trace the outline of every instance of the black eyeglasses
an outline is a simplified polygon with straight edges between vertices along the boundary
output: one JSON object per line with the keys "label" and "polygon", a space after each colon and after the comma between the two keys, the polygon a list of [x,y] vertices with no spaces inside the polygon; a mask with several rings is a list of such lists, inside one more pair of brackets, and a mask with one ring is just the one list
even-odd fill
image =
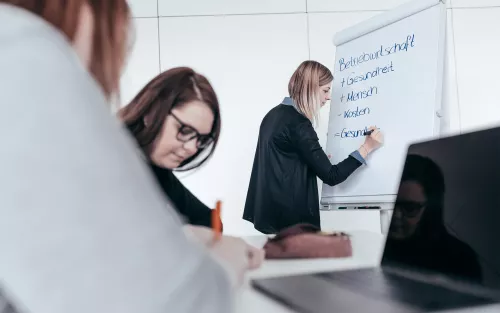
{"label": "black eyeglasses", "polygon": [[203,149],[209,146],[214,140],[212,134],[204,135],[200,134],[197,130],[188,125],[184,124],[180,119],[171,112],[170,115],[175,118],[180,125],[177,135],[177,140],[185,143],[191,140],[196,138],[196,145],[198,149]]}
{"label": "black eyeglasses", "polygon": [[424,202],[420,202],[401,200],[396,200],[394,208],[394,210],[399,209],[405,217],[412,218],[417,216],[420,212],[426,205],[426,203]]}

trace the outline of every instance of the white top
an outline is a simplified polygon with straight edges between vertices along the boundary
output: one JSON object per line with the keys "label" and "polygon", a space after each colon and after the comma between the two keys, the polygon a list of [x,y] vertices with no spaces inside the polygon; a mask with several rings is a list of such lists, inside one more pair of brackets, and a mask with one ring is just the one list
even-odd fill
{"label": "white top", "polygon": [[136,153],[133,141],[112,116],[98,85],[83,68],[66,38],[43,20],[28,12],[5,4],[0,4],[0,115],[2,119],[0,126],[0,284],[3,290],[0,294],[0,312],[11,312],[6,307],[6,297],[20,312],[41,313],[128,313],[193,312],[222,313],[231,311],[230,282],[223,269],[202,249],[189,242],[182,231],[180,219],[159,190],[148,170]]}

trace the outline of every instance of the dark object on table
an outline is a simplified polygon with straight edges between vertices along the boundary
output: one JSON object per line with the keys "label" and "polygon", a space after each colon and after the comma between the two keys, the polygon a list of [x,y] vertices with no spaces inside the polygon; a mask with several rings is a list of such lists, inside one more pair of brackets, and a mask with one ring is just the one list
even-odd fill
{"label": "dark object on table", "polygon": [[266,259],[281,259],[304,258],[331,258],[350,257],[352,253],[351,241],[348,235],[340,232],[328,233],[322,232],[319,228],[314,225],[308,224],[297,224],[287,228],[277,234],[274,238],[270,238],[264,246],[266,255]]}

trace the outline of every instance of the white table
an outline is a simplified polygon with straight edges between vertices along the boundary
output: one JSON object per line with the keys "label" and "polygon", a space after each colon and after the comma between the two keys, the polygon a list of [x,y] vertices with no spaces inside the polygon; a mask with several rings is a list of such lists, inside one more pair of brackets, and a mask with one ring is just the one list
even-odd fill
{"label": "white table", "polygon": [[[266,260],[261,267],[248,275],[247,281],[237,295],[235,313],[256,313],[260,312],[273,313],[295,313],[279,303],[274,301],[258,292],[251,287],[249,281],[253,278],[263,278],[299,274],[358,268],[374,266],[379,265],[382,254],[385,241],[385,236],[379,233],[364,231],[349,232],[352,236],[351,240],[352,242],[353,253],[352,257],[339,259],[320,259],[298,260]],[[452,312],[489,313],[496,313],[500,312],[500,304],[486,308],[449,311],[440,311],[440,313]],[[256,236],[243,238],[249,243],[259,247],[263,246],[266,240],[266,236]]]}

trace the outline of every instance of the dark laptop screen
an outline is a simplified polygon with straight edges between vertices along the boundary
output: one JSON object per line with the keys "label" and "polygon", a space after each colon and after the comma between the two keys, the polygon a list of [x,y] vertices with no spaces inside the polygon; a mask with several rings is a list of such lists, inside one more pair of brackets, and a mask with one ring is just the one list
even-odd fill
{"label": "dark laptop screen", "polygon": [[500,289],[500,128],[491,129],[412,145],[408,151],[382,261],[382,265],[400,265],[420,268],[424,270],[437,271],[461,278],[476,281],[488,287]]}

